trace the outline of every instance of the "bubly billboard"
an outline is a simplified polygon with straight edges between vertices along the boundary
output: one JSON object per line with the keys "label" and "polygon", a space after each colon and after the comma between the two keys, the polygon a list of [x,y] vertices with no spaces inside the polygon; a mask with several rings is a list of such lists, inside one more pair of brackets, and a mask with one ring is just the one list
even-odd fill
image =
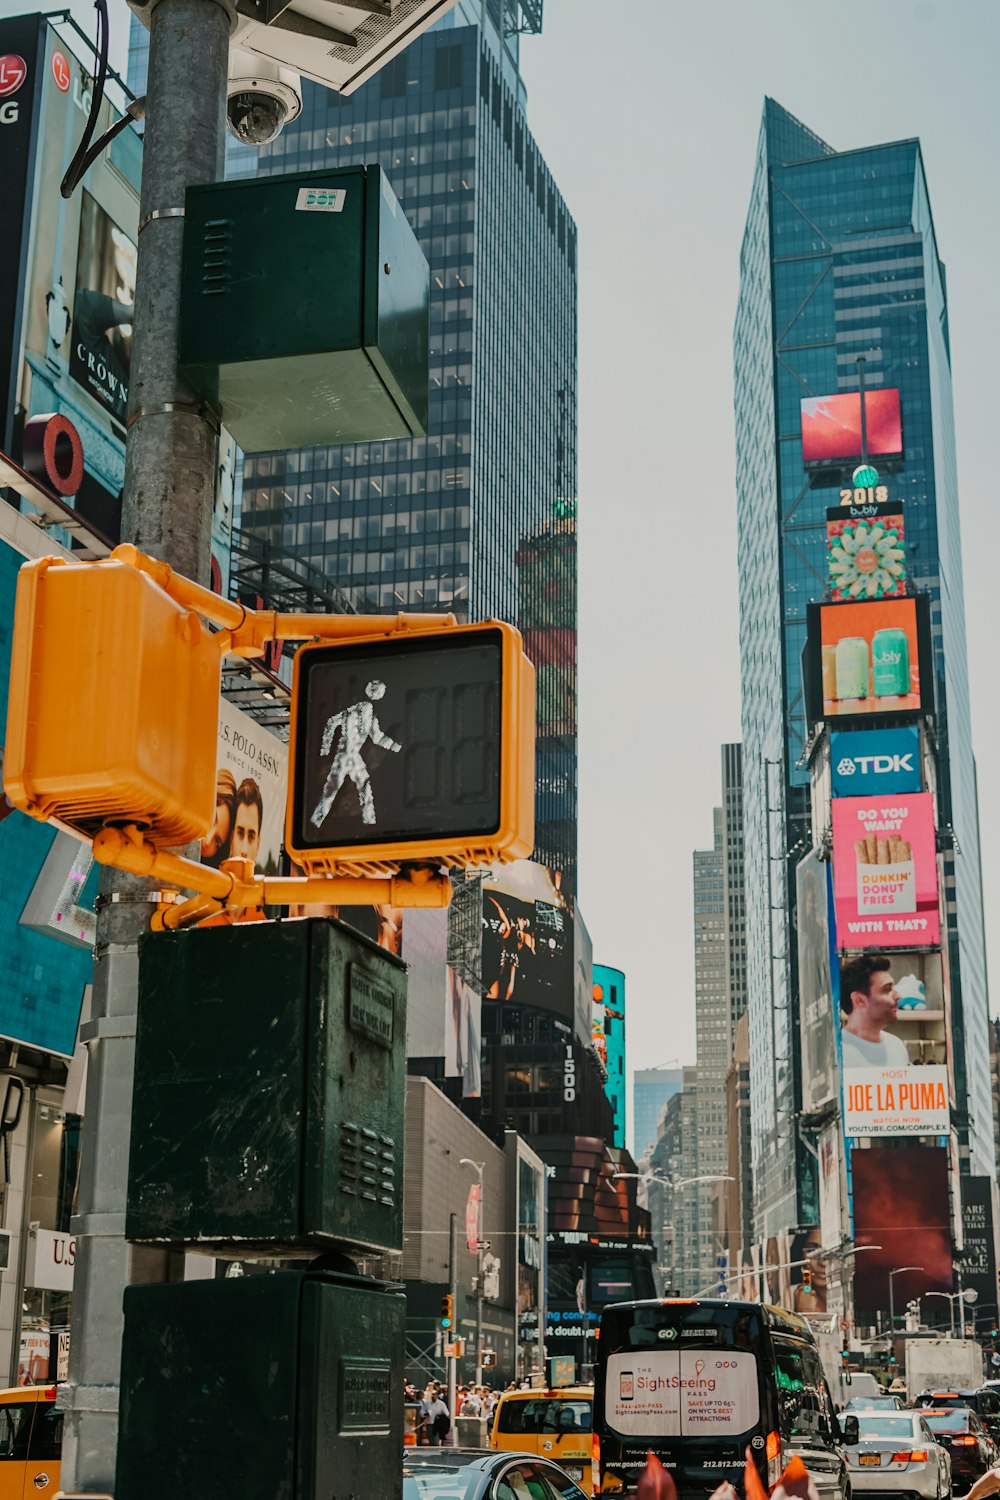
{"label": "bubly billboard", "polygon": [[868,602],[808,605],[808,644],[805,684],[808,717],[813,720],[864,719],[929,711],[932,706],[932,673],[928,605],[925,596]]}
{"label": "bubly billboard", "polygon": [[888,794],[919,792],[921,787],[920,737],[917,726],[860,731],[835,731],[830,734],[830,756],[832,791],[834,798],[853,796],[876,797]]}
{"label": "bubly billboard", "polygon": [[[805,398],[801,402],[802,459],[805,464],[822,463],[860,459],[862,454],[861,403],[860,391]],[[865,418],[868,455],[897,456],[903,452],[901,425],[900,397],[898,388],[866,390],[865,395]]]}
{"label": "bubly billboard", "polygon": [[936,846],[932,795],[928,793],[888,797],[855,797],[834,799],[832,806],[835,917],[838,949],[936,947],[940,942]]}
{"label": "bubly billboard", "polygon": [[826,526],[827,538],[828,579],[832,600],[842,602],[906,596],[907,580],[904,539],[905,532],[902,508],[897,504],[885,503],[862,508],[865,513],[859,515],[856,508],[841,506],[828,510]]}

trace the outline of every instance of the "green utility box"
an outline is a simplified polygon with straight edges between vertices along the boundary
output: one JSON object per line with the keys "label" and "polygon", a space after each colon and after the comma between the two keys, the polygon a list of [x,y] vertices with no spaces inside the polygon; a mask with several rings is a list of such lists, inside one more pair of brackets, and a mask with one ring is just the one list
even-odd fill
{"label": "green utility box", "polygon": [[399,1500],[402,1490],[405,1297],[385,1284],[331,1272],[282,1272],[208,1281],[132,1286],[126,1289],[115,1500],[389,1500]]}
{"label": "green utility box", "polygon": [[402,1244],[403,1120],[405,1085],[406,977],[403,962],[335,920],[317,919],[233,925],[148,936],[142,941],[126,1233],[131,1241],[182,1244],[211,1253],[287,1257],[338,1247],[399,1251]]}
{"label": "green utility box", "polygon": [[427,262],[381,167],[367,166],[207,185],[187,189],[178,359],[184,377],[220,417],[241,447],[247,452],[424,435],[428,416],[429,276]]}

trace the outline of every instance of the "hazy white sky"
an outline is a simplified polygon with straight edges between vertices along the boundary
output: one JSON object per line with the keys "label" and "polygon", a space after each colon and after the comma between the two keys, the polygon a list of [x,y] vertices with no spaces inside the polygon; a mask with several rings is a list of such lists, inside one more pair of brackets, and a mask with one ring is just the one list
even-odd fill
{"label": "hazy white sky", "polygon": [[940,250],[948,270],[974,724],[980,778],[986,918],[995,975],[1000,974],[1000,803],[998,682],[997,353],[1000,346],[1000,126],[995,77],[1000,48],[1000,5],[993,0],[696,0],[546,0],[544,34],[523,44],[529,121],[580,228],[581,889],[596,958],[627,970],[629,1066],[694,1059],[691,850],[711,846],[711,810],[719,797],[719,744],[740,734],[731,340],[740,247],[764,95],[769,93],[837,149],[914,136],[922,141]]}
{"label": "hazy white sky", "polygon": [[[731,332],[737,292],[739,252],[763,99],[768,92],[837,149],[914,136],[922,141],[940,250],[948,269],[974,726],[979,767],[987,932],[995,975],[1000,969],[1000,814],[998,640],[997,402],[1000,341],[1000,124],[995,77],[1000,48],[1000,2],[991,0],[546,0],[544,34],[522,45],[530,124],[577,222],[580,234],[581,790],[581,888],[596,957],[628,972],[630,1066],[694,1059],[691,851],[711,844],[711,810],[719,798],[719,745],[740,735]],[[128,25],[124,0],[113,0],[113,59],[123,71]],[[87,0],[74,0],[75,14],[90,33],[94,11]],[[0,0],[0,15],[28,7]]]}

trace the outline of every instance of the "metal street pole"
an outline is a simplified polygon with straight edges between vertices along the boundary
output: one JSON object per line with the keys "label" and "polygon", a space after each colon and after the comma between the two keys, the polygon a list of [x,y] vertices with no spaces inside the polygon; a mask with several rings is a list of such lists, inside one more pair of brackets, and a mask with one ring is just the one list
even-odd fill
{"label": "metal street pole", "polygon": [[[457,1215],[451,1212],[449,1227],[449,1290],[452,1298],[453,1316],[453,1326],[450,1330],[452,1349],[458,1336],[457,1289]],[[448,1407],[452,1425],[452,1432],[457,1435],[456,1420],[457,1364],[456,1357],[453,1352],[447,1359]]]}
{"label": "metal street pole", "polygon": [[[176,376],[176,354],[185,187],[222,179],[230,12],[221,0],[151,0],[149,65],[129,402],[122,536],[200,583],[209,581],[216,428]],[[124,1229],[137,1001],[138,939],[147,929],[156,898],[148,883],[104,869],[101,877],[94,961],[93,1016],[84,1038],[88,1047],[88,1098],[83,1130],[79,1213],[72,1225],[77,1242],[69,1375],[62,1400],[67,1412],[61,1483],[66,1491],[113,1491],[115,1475],[124,1286],[136,1280],[167,1280],[178,1275],[178,1257],[127,1246]]]}

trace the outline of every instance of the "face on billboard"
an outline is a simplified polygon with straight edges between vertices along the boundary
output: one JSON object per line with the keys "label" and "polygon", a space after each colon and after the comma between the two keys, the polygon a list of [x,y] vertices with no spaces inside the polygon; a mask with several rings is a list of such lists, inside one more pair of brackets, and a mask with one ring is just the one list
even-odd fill
{"label": "face on billboard", "polygon": [[544,867],[525,860],[497,869],[496,878],[483,883],[483,918],[482,971],[485,998],[505,1004],[526,1005],[554,1011],[572,1023],[575,1008],[574,927],[570,906],[554,876]]}
{"label": "face on billboard", "polygon": [[903,510],[884,506],[873,507],[879,513],[871,516],[852,516],[848,507],[828,515],[826,526],[829,587],[833,601],[875,600],[905,596],[907,591],[904,538]]}
{"label": "face on billboard", "polygon": [[861,796],[868,797],[900,793],[918,793],[921,789],[920,734],[916,726],[857,731],[835,731],[830,734],[830,757],[833,797]]}
{"label": "face on billboard", "polygon": [[936,847],[932,796],[928,792],[884,798],[839,798],[832,802],[834,880],[837,947],[843,949],[937,946],[940,942]]}
{"label": "face on billboard", "polygon": [[919,645],[916,601],[909,598],[868,603],[824,605],[818,607],[823,719],[834,719],[919,711],[922,707]]}
{"label": "face on billboard", "polygon": [[945,1064],[945,1034],[941,955],[904,952],[897,954],[869,954],[841,960],[840,971],[841,1054],[844,1072],[844,1133],[850,1137],[946,1134],[950,1126],[948,1069]]}
{"label": "face on billboard", "polygon": [[953,1282],[946,1148],[894,1146],[855,1150],[851,1152],[854,1204],[854,1242],[873,1247],[855,1259],[854,1283],[856,1308],[860,1312],[884,1311],[888,1305],[888,1271],[905,1266],[922,1266],[922,1270],[902,1273],[894,1279],[894,1305],[900,1309],[908,1300],[930,1290],[952,1292]]}
{"label": "face on billboard", "polygon": [[136,247],[92,197],[84,190],[82,198],[75,296],[73,305],[69,363],[70,375],[124,428],[126,420],[136,273]]}
{"label": "face on billboard", "polygon": [[[862,456],[860,392],[844,392],[825,396],[804,398],[801,402],[802,456],[806,464],[858,459]],[[900,455],[903,451],[899,392],[898,388],[866,390],[865,395],[865,414],[868,453],[872,456]]]}
{"label": "face on billboard", "polygon": [[279,874],[287,788],[287,747],[235,706],[222,699],[220,709],[215,816],[213,826],[200,846],[202,862],[218,868],[225,859],[238,857],[252,859],[259,874]]}

